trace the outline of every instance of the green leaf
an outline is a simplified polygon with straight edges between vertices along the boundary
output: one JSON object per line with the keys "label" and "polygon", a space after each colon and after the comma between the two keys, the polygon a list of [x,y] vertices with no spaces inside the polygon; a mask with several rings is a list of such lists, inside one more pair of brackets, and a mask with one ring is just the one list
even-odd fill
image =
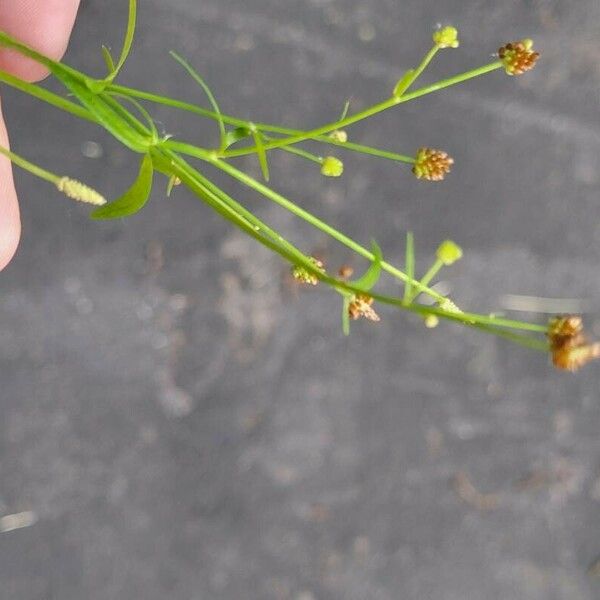
{"label": "green leaf", "polygon": [[115,71],[116,67],[109,49],[107,46],[103,45],[102,48],[102,52],[105,63],[107,67],[108,74],[109,76]]}
{"label": "green leaf", "polygon": [[88,77],[85,82],[90,91],[96,94],[103,92],[106,87],[113,82],[124,65],[130,53],[135,33],[137,14],[137,0],[129,0],[129,4],[128,23],[123,45],[119,59],[116,66],[110,52],[106,46],[102,46],[102,50],[105,62],[108,68],[108,74],[104,79],[96,80]]}
{"label": "green leaf", "polygon": [[364,275],[359,279],[354,281],[353,285],[365,291],[367,291],[374,287],[378,280],[381,274],[381,264],[383,260],[382,251],[376,242],[372,240],[371,249],[374,256],[374,260]]}
{"label": "green leaf", "polygon": [[219,106],[209,86],[204,80],[193,68],[186,60],[173,51],[170,51],[170,55],[183,67],[194,80],[203,90],[208,98],[213,109],[216,114],[220,133],[221,143],[220,141],[221,150],[226,149],[226,135],[225,126]]}
{"label": "green leaf", "polygon": [[400,98],[410,86],[414,80],[415,70],[410,69],[406,72],[398,82],[395,87],[393,91],[393,96],[396,98]]}
{"label": "green leaf", "polygon": [[129,189],[118,199],[98,209],[91,213],[91,219],[101,220],[118,218],[132,215],[139,211],[146,203],[151,193],[154,172],[151,155],[147,154],[142,161],[137,179]]}
{"label": "green leaf", "polygon": [[135,32],[136,24],[137,2],[136,0],[129,0],[129,4],[128,23],[123,46],[119,60],[107,79],[108,79],[108,83],[112,82],[126,62],[132,46]]}
{"label": "green leaf", "polygon": [[252,133],[248,127],[238,127],[234,129],[227,131],[225,138],[225,148],[228,148],[235,143],[252,135]]}
{"label": "green leaf", "polygon": [[268,182],[270,177],[268,164],[266,152],[264,148],[262,134],[255,128],[252,129],[252,134],[256,148],[257,153],[262,173],[264,179]]}
{"label": "green leaf", "polygon": [[53,74],[81,103],[96,119],[98,123],[104,127],[116,138],[133,151],[143,153],[147,152],[152,142],[134,129],[109,103],[110,98],[104,97],[91,89],[88,81],[84,84],[73,76],[58,63],[49,65]]}
{"label": "green leaf", "polygon": [[[414,238],[412,232],[407,232],[406,241],[405,273],[410,280],[414,280],[415,266],[414,243]],[[410,303],[412,295],[412,285],[411,281],[406,281],[404,291],[404,303]]]}
{"label": "green leaf", "polygon": [[351,297],[345,294],[343,298],[342,315],[342,324],[343,334],[347,337],[350,333],[350,324],[349,309]]}

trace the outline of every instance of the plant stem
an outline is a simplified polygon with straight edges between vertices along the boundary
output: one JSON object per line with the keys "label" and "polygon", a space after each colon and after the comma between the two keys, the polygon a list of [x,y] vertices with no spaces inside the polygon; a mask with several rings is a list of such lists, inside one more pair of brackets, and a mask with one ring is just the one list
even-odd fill
{"label": "plant stem", "polygon": [[60,177],[30,162],[11,151],[1,146],[0,147],[0,153],[8,158],[16,165],[36,176],[53,184],[57,185],[60,179]]}
{"label": "plant stem", "polygon": [[[369,261],[375,260],[375,256],[372,252],[341,232],[307,211],[301,208],[280,194],[224,161],[209,157],[211,163],[237,180],[275,202],[290,212],[328,235]],[[411,285],[438,301],[442,301],[444,297],[430,288],[422,285],[416,280],[412,280],[403,272],[387,262],[382,260],[381,267],[390,274],[404,282],[410,281]],[[172,149],[177,149],[174,144]]]}
{"label": "plant stem", "polygon": [[[343,128],[368,118],[399,104],[421,97],[428,94],[465,81],[503,67],[501,61],[496,61],[478,68],[443,80],[412,92],[407,93],[399,97],[392,97],[384,101],[338,121],[321,126],[315,129],[275,141],[265,145],[264,150],[268,150],[294,144],[326,134],[337,129]],[[221,158],[241,156],[257,152],[256,146],[242,149],[227,151],[220,154]]]}
{"label": "plant stem", "polygon": [[[444,264],[440,259],[436,259],[433,264],[422,278],[421,277],[420,283],[427,287],[432,280],[438,273],[444,265]],[[409,296],[409,302],[415,299],[416,295],[411,293]]]}

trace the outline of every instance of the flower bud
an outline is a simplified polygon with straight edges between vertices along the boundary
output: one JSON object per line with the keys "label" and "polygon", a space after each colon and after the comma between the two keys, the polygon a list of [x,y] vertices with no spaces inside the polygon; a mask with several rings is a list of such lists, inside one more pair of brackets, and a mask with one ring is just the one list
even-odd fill
{"label": "flower bud", "polygon": [[461,259],[463,255],[463,249],[451,240],[446,240],[441,243],[436,252],[436,256],[445,266],[449,266]]}
{"label": "flower bud", "polygon": [[424,317],[424,323],[426,328],[431,329],[435,328],[438,326],[439,322],[439,317],[434,314],[430,314]]}
{"label": "flower bud", "polygon": [[533,42],[531,39],[525,39],[520,41],[509,43],[499,49],[498,55],[503,64],[505,70],[508,75],[520,75],[527,71],[531,70],[535,65],[539,57],[539,53],[532,50]]}
{"label": "flower bud", "polygon": [[440,48],[456,48],[459,46],[458,33],[457,28],[450,26],[446,26],[434,32],[433,36],[433,40],[436,45]]}
{"label": "flower bud", "polygon": [[348,140],[348,135],[346,131],[344,130],[335,130],[329,134],[330,139],[337,142],[342,143],[346,143]]}
{"label": "flower bud", "polygon": [[324,176],[331,177],[338,177],[342,175],[344,168],[343,162],[339,159],[332,156],[328,156],[323,159],[321,168],[321,172]]}

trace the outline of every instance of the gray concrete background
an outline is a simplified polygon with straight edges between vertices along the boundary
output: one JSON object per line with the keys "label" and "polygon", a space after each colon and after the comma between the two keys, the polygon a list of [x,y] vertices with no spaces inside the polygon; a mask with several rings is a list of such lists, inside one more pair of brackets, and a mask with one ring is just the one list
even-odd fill
{"label": "gray concrete background", "polygon": [[[100,224],[37,181],[18,172],[25,235],[17,259],[0,277],[0,516],[30,511],[37,521],[29,527],[0,534],[0,598],[8,600],[205,600],[439,600],[492,599],[589,600],[600,597],[600,585],[590,569],[600,555],[600,412],[597,364],[574,376],[553,371],[545,357],[451,325],[427,332],[418,321],[385,309],[379,326],[358,322],[348,340],[340,334],[338,300],[324,290],[298,294],[288,287],[281,263],[228,226],[182,189],[167,201],[159,184],[144,212],[129,220]],[[142,1],[139,36],[121,81],[195,100],[201,97],[166,54],[172,48],[188,56],[212,85],[226,112],[305,127],[332,119],[350,96],[356,109],[385,97],[401,73],[420,59],[436,22],[452,22],[461,30],[461,49],[444,52],[423,79],[429,81],[481,64],[505,41],[531,35],[544,55],[537,69],[519,80],[496,74],[408,105],[352,129],[352,138],[407,153],[424,144],[447,149],[457,159],[453,174],[441,186],[415,181],[405,167],[348,154],[344,179],[323,181],[312,166],[278,153],[272,156],[273,185],[365,243],[375,236],[390,259],[402,261],[405,230],[415,231],[420,268],[426,267],[439,240],[450,236],[465,247],[466,258],[447,275],[458,303],[479,311],[500,309],[504,293],[595,299],[599,297],[600,50],[598,1],[194,0]],[[15,149],[40,164],[77,175],[115,198],[132,180],[136,160],[99,130],[3,89]],[[127,3],[84,0],[67,61],[100,74],[102,42],[119,46]],[[309,250],[319,248],[334,265],[349,256],[265,201],[220,178],[227,189]],[[211,144],[215,129],[165,111],[154,112],[168,132]],[[587,323],[600,336],[597,305]]]}

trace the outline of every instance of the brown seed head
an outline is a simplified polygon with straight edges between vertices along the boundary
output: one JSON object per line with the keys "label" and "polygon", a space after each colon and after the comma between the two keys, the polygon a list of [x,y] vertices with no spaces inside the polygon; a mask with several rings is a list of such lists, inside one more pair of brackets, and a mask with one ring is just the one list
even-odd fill
{"label": "brown seed head", "polygon": [[561,315],[554,317],[549,321],[548,334],[551,346],[560,346],[569,340],[571,340],[577,335],[583,333],[583,321],[581,315]]}
{"label": "brown seed head", "polygon": [[557,368],[574,372],[591,361],[600,357],[600,343],[590,343],[583,329],[582,317],[578,315],[563,315],[551,318],[548,328],[548,336],[553,365]]}
{"label": "brown seed head", "polygon": [[510,75],[520,75],[527,71],[531,70],[535,65],[539,57],[539,53],[532,50],[533,45],[533,41],[529,39],[525,40],[509,43],[499,49],[498,54],[504,66],[506,73]]}
{"label": "brown seed head", "polygon": [[414,175],[419,179],[423,178],[432,181],[439,181],[443,180],[446,174],[449,173],[454,161],[446,152],[430,148],[424,147],[419,149],[415,158],[415,163],[412,170]]}
{"label": "brown seed head", "polygon": [[555,367],[559,369],[575,372],[593,360],[600,358],[600,343],[595,343],[591,344],[585,343],[580,345],[570,346],[569,345],[552,350],[552,360]]}
{"label": "brown seed head", "polygon": [[347,279],[351,277],[353,275],[354,271],[353,267],[349,265],[344,265],[342,266],[341,266],[338,272],[339,277],[343,279]]}
{"label": "brown seed head", "polygon": [[348,311],[349,316],[354,320],[356,320],[362,317],[375,322],[380,321],[380,318],[372,307],[373,302],[373,298],[365,294],[357,294],[349,304]]}

